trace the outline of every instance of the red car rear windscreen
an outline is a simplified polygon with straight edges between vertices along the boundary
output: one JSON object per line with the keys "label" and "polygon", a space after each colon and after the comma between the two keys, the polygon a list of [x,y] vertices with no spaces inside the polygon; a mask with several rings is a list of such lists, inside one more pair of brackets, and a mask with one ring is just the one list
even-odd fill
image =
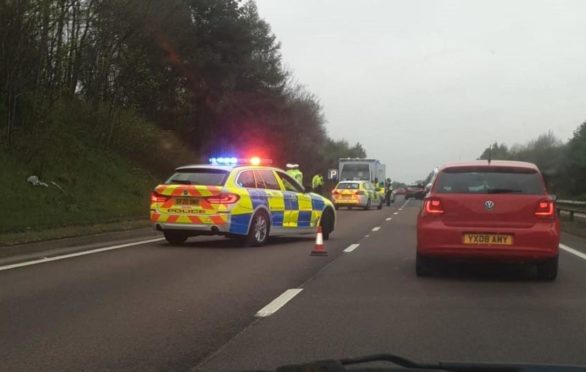
{"label": "red car rear windscreen", "polygon": [[529,169],[494,167],[484,167],[482,168],[449,168],[442,171],[438,176],[434,189],[434,193],[444,194],[455,193],[478,194],[524,194],[533,195],[545,193],[544,185],[540,174],[534,170]]}

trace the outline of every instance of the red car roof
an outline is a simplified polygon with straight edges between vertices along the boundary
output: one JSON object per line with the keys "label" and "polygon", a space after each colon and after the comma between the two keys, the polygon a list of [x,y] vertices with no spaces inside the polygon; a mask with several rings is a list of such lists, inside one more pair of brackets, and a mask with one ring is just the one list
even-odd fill
{"label": "red car roof", "polygon": [[479,167],[509,167],[516,168],[529,169],[539,171],[538,167],[535,164],[526,162],[518,161],[513,161],[493,160],[489,164],[487,160],[479,160],[475,161],[463,162],[459,162],[444,164],[439,170],[444,170],[448,168],[456,168]]}

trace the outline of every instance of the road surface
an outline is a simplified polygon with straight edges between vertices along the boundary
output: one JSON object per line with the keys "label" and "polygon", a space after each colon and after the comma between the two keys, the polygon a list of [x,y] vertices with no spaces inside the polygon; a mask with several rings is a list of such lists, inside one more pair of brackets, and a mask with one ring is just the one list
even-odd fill
{"label": "road surface", "polygon": [[390,352],[425,362],[441,360],[550,362],[586,364],[586,240],[564,234],[558,281],[551,283],[535,281],[531,267],[448,265],[438,277],[416,278],[414,270],[415,218],[421,202],[398,200],[395,206],[381,210],[340,210],[336,232],[326,244],[329,257],[310,256],[314,238],[275,239],[270,245],[258,248],[239,248],[229,239],[208,237],[192,239],[183,247],[172,247],[150,235],[133,241],[152,240],[148,243],[106,242],[92,247],[91,254],[66,256],[62,259],[19,267],[5,265],[0,268],[0,371],[78,370],[235,370],[273,367],[289,363],[383,352]]}

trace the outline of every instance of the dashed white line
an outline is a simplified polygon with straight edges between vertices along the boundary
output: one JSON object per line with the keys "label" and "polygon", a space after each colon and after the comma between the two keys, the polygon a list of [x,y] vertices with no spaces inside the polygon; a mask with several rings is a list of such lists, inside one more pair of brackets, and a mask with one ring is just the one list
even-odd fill
{"label": "dashed white line", "polygon": [[303,290],[302,288],[297,288],[293,289],[289,289],[276,298],[271,302],[256,313],[255,317],[267,317],[275,313],[287,303],[291,300]]}
{"label": "dashed white line", "polygon": [[399,214],[399,212],[395,212],[392,214],[397,215]]}
{"label": "dashed white line", "polygon": [[353,244],[349,246],[345,249],[344,248],[344,252],[349,253],[353,251],[357,248],[358,248],[360,244]]}
{"label": "dashed white line", "polygon": [[389,217],[384,220],[388,221],[391,221],[392,219],[392,217]]}
{"label": "dashed white line", "polygon": [[560,248],[567,252],[586,260],[586,254],[560,243],[559,245],[559,249]]}
{"label": "dashed white line", "polygon": [[375,227],[373,227],[371,231],[375,232],[380,230],[382,228],[379,226]]}
{"label": "dashed white line", "polygon": [[0,271],[2,271],[24,267],[56,261],[77,257],[87,255],[99,253],[134,246],[156,242],[164,240],[164,238],[155,238],[157,239],[152,239],[129,243],[106,247],[102,248],[79,252],[63,255],[52,257],[47,257],[30,261],[23,262],[4,266],[0,266]]}

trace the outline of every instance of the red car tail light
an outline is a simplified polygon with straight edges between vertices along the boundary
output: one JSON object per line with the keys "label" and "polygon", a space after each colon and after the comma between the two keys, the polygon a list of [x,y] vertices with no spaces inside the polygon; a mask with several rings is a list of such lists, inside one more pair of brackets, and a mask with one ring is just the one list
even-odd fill
{"label": "red car tail light", "polygon": [[167,201],[170,197],[165,195],[160,194],[155,191],[154,190],[151,194],[151,203],[163,203]]}
{"label": "red car tail light", "polygon": [[357,190],[359,191],[355,191],[354,194],[357,195],[365,195],[365,192],[361,190]]}
{"label": "red car tail light", "polygon": [[554,202],[550,200],[541,200],[543,201],[539,201],[537,208],[534,214],[538,217],[545,218],[553,217],[555,213],[555,211]]}
{"label": "red car tail light", "polygon": [[205,198],[209,203],[214,204],[231,204],[235,203],[239,200],[240,196],[235,194],[229,193],[222,193],[217,195],[211,196]]}
{"label": "red car tail light", "polygon": [[340,191],[339,191],[335,189],[335,190],[332,191],[332,195],[336,195],[340,194]]}
{"label": "red car tail light", "polygon": [[438,199],[431,198],[424,201],[424,213],[427,215],[440,215],[445,213],[441,201]]}

